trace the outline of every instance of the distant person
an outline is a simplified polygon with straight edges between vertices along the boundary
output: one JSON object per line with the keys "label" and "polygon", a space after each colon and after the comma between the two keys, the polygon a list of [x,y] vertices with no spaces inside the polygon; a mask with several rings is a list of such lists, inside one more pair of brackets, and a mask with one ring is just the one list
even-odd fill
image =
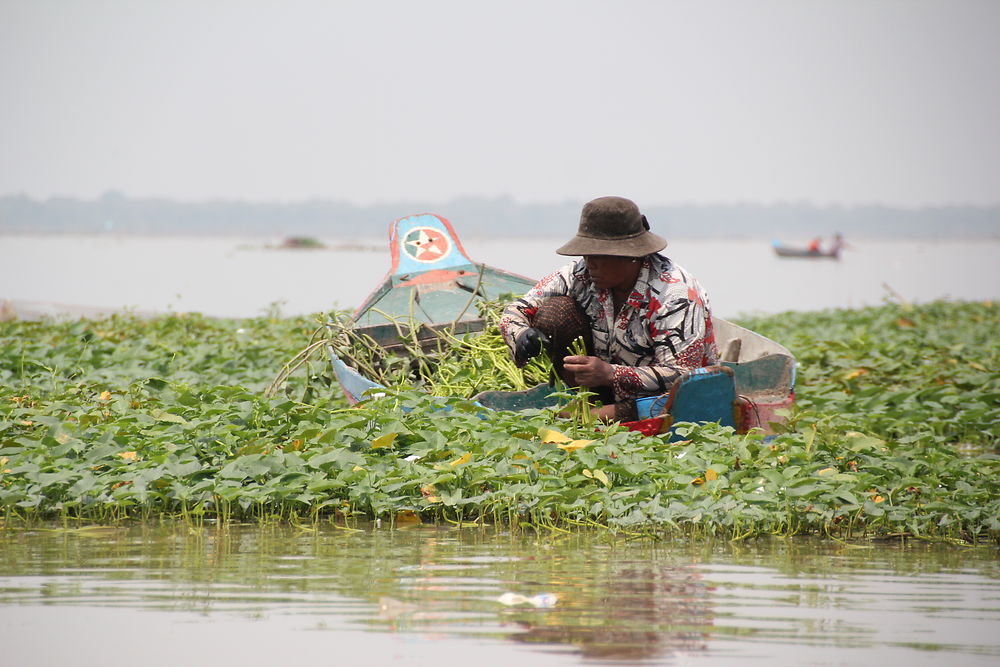
{"label": "distant person", "polygon": [[830,249],[831,254],[835,256],[835,257],[839,257],[840,251],[846,246],[846,242],[844,241],[843,237],[840,233],[836,233],[833,238]]}
{"label": "distant person", "polygon": [[819,253],[820,249],[821,239],[817,237],[809,241],[807,248],[809,252],[814,253]]}
{"label": "distant person", "polygon": [[[717,363],[718,357],[707,296],[693,276],[660,252],[668,242],[649,230],[649,224],[633,201],[620,197],[600,197],[583,206],[577,235],[557,250],[558,254],[581,258],[541,279],[526,295],[506,307],[499,328],[519,367],[546,350],[563,380],[571,386],[587,387],[597,393],[604,404],[597,416],[608,420],[633,421],[637,418],[634,398],[666,393],[680,373]],[[582,335],[586,343],[587,355],[568,355],[569,345]]]}

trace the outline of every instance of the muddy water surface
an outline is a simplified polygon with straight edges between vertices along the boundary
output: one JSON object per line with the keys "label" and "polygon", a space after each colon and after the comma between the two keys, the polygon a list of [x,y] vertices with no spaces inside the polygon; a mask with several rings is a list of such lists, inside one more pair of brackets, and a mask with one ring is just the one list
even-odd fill
{"label": "muddy water surface", "polygon": [[414,526],[393,530],[362,525],[356,532],[330,526],[302,530],[284,526],[168,526],[59,528],[0,531],[0,643],[6,665],[299,665],[516,665],[520,667],[587,664],[995,665],[1000,659],[1000,561],[996,548],[968,548],[920,543],[856,548],[828,541],[777,539],[746,544],[635,542],[589,534],[513,534],[492,529]]}

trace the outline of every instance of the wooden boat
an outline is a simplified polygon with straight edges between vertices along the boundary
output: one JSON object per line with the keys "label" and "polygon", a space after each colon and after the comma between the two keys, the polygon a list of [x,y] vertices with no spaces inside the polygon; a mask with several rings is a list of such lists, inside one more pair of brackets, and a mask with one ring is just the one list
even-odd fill
{"label": "wooden boat", "polygon": [[[535,284],[535,280],[473,262],[464,251],[450,223],[441,216],[426,214],[397,219],[390,228],[391,268],[381,284],[355,312],[352,318],[355,332],[368,335],[389,351],[402,344],[402,335],[428,341],[435,339],[435,330],[448,329],[455,333],[482,331],[484,324],[473,305],[479,299],[495,299],[505,293],[523,294]],[[785,421],[781,411],[792,406],[794,398],[795,360],[788,350],[779,344],[722,318],[713,317],[714,332],[723,352],[720,364],[681,374],[667,394],[638,399],[636,403],[639,420],[625,425],[649,435],[671,432],[678,422],[718,422],[744,432],[755,427],[771,433],[774,424]],[[473,398],[486,408],[514,410],[555,405],[551,385],[540,385],[523,392],[486,391]],[[376,395],[385,387],[362,374],[338,356],[332,345],[327,346],[333,372],[351,404]],[[400,327],[400,321],[418,323],[414,330]]]}
{"label": "wooden boat", "polygon": [[475,307],[475,301],[494,300],[505,293],[523,294],[535,284],[535,280],[493,267],[473,262],[466,253],[449,221],[435,214],[421,214],[398,219],[391,225],[389,245],[391,256],[391,267],[379,286],[369,295],[353,315],[354,327],[361,333],[368,335],[384,347],[392,348],[400,344],[400,322],[421,324],[416,333],[419,339],[428,340],[434,338],[433,329],[449,328],[456,334],[482,330],[484,324]]}
{"label": "wooden boat", "polygon": [[778,257],[797,258],[804,258],[819,259],[824,258],[839,260],[840,252],[838,247],[830,250],[812,250],[808,248],[786,246],[778,241],[773,241],[772,246],[775,253]]}

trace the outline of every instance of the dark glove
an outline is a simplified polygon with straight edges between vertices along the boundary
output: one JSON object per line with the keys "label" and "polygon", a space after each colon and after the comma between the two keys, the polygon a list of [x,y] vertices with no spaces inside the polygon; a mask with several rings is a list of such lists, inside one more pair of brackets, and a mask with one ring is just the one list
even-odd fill
{"label": "dark glove", "polygon": [[533,328],[528,328],[519,334],[515,342],[515,363],[519,366],[526,364],[528,360],[537,356],[541,353],[544,346],[548,344],[548,338],[540,330]]}

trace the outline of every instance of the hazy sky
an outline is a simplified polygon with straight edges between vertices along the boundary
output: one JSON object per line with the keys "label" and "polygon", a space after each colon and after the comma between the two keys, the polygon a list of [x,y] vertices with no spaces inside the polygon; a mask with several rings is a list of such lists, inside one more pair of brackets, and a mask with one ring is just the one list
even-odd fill
{"label": "hazy sky", "polygon": [[463,195],[508,195],[522,202],[581,201],[609,193],[630,196],[641,204],[801,201],[903,205],[1000,202],[1000,0],[672,1],[347,1],[0,0],[0,194],[98,196],[106,191],[184,199],[235,198],[274,202],[324,198],[362,203],[405,200],[444,201]]}

